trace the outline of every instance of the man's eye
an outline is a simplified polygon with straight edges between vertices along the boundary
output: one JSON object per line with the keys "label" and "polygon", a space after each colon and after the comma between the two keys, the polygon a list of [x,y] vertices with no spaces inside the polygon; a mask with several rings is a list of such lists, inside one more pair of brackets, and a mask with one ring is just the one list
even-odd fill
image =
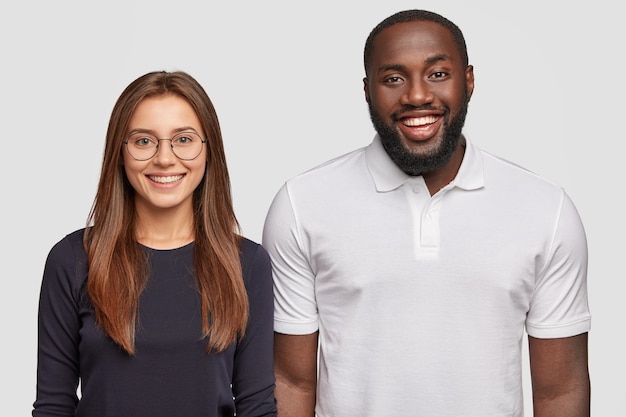
{"label": "man's eye", "polygon": [[439,79],[440,78],[444,78],[447,74],[445,72],[440,71],[433,73],[431,76],[431,78]]}
{"label": "man's eye", "polygon": [[386,84],[387,83],[397,83],[401,81],[401,78],[396,76],[392,76],[394,77],[389,77],[384,80]]}

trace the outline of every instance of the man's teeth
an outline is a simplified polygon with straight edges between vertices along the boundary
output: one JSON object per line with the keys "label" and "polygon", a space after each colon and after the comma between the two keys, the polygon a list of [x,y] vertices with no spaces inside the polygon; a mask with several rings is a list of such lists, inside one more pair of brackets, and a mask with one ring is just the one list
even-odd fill
{"label": "man's teeth", "polygon": [[156,182],[165,184],[166,183],[170,183],[178,181],[183,178],[183,175],[178,175],[174,176],[148,176],[151,180]]}
{"label": "man's teeth", "polygon": [[402,122],[404,125],[412,127],[424,125],[431,124],[436,122],[438,118],[435,116],[423,116],[425,117],[412,118],[408,118],[403,120]]}

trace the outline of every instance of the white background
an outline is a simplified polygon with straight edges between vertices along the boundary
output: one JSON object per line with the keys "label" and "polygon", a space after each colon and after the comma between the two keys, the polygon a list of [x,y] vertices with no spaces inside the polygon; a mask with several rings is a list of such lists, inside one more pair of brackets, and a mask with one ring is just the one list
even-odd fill
{"label": "white background", "polygon": [[589,291],[593,319],[590,337],[590,363],[593,415],[607,417],[625,415],[624,352],[625,227],[624,178],[620,165],[624,157],[624,41],[626,33],[617,1],[605,0],[586,2],[468,0],[438,1],[265,1],[175,2],[136,0],[98,2],[34,0],[17,3],[3,2],[0,8],[0,127],[3,176],[1,189],[0,314],[2,338],[0,416],[29,416],[35,393],[37,300],[44,261],[51,246],[66,234],[84,226],[96,190],[107,123],[114,102],[127,84],[147,71],[183,69],[198,79],[212,98],[221,121],[232,182],[236,212],[246,235],[259,242],[265,214],[276,191],[288,178],[330,158],[368,144],[373,134],[362,92],[362,48],[369,31],[382,19],[401,9],[420,7],[441,13],[460,25],[467,39],[470,61],[475,67],[476,86],[464,131],[482,148],[516,162],[562,185],[576,203],[587,230],[590,256]]}

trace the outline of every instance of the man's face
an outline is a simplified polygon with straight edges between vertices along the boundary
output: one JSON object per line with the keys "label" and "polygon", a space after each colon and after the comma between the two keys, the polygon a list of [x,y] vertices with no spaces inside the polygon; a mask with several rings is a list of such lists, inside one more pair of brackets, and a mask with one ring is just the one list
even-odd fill
{"label": "man's face", "polygon": [[394,162],[409,175],[420,175],[445,167],[457,146],[465,119],[468,103],[474,87],[473,69],[464,63],[451,33],[445,28],[433,22],[420,21],[397,24],[383,30],[374,41],[374,47],[364,84],[366,99],[369,105],[371,119],[382,140],[383,146]]}

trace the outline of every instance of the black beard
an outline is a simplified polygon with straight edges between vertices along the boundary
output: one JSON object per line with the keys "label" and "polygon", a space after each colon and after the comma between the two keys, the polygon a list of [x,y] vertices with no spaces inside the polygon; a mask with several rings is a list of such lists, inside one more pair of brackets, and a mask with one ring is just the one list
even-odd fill
{"label": "black beard", "polygon": [[[390,157],[399,168],[408,175],[413,176],[419,176],[424,173],[433,171],[443,167],[447,164],[455,150],[459,142],[467,113],[469,100],[466,92],[464,102],[457,115],[450,120],[449,109],[445,111],[443,126],[443,140],[439,147],[432,153],[428,155],[417,155],[413,153],[404,144],[401,139],[400,134],[397,130],[385,124],[382,118],[374,109],[370,102],[368,105],[371,119],[375,129],[380,136],[383,147]],[[425,109],[411,106],[405,110]]]}

